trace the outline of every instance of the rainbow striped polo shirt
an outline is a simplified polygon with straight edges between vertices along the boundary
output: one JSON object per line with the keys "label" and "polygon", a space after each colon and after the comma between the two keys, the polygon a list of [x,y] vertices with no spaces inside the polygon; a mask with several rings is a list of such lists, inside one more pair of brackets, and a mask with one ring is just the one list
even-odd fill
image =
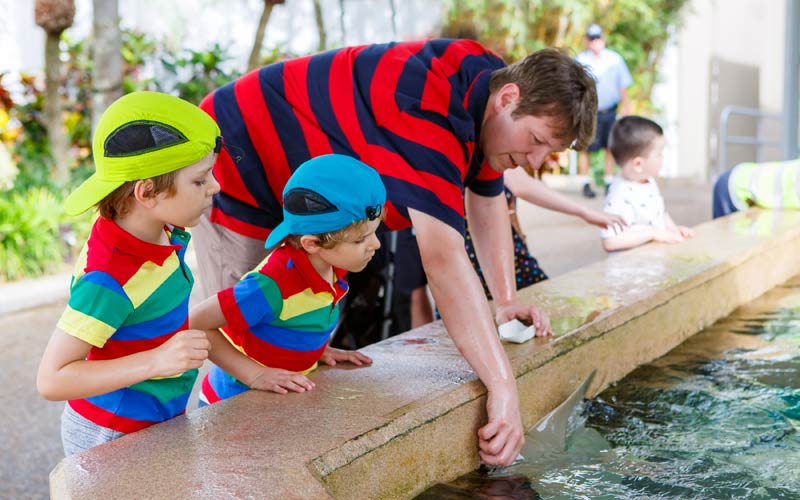
{"label": "rainbow striped polo shirt", "polygon": [[[79,257],[71,283],[69,302],[57,325],[59,329],[92,345],[87,360],[105,360],[118,358],[158,347],[179,331],[187,329],[189,298],[194,278],[183,260],[190,235],[179,228],[166,228],[171,245],[156,245],[139,240],[119,227],[114,221],[99,216],[92,229],[91,234]],[[69,405],[80,415],[101,426],[125,433],[133,432],[184,413],[190,393],[197,375],[197,368],[177,376],[147,380],[103,395],[68,401]]]}
{"label": "rainbow striped polo shirt", "polygon": [[[218,299],[227,323],[221,330],[231,343],[240,351],[262,365],[304,373],[314,369],[323,352],[338,321],[339,313],[338,303],[349,287],[343,278],[346,271],[334,267],[335,284],[331,285],[316,271],[304,250],[284,245],[267,257],[257,269],[244,276],[235,286],[219,292]],[[248,387],[214,365],[203,381],[201,400],[211,403],[248,391]]]}

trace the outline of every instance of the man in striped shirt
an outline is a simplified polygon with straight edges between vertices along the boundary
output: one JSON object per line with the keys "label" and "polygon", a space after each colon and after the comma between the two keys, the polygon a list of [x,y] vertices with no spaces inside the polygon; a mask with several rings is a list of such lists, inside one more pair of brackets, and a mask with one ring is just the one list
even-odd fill
{"label": "man in striped shirt", "polygon": [[[215,91],[200,104],[218,123],[233,154],[221,153],[213,171],[221,186],[212,209],[195,231],[206,296],[231,285],[264,258],[263,242],[281,219],[281,192],[293,170],[310,158],[334,152],[355,157],[379,171],[387,191],[385,226],[390,230],[414,226],[430,286],[446,326],[456,344],[487,387],[489,423],[479,430],[480,455],[487,464],[510,464],[524,443],[515,380],[494,325],[517,318],[533,322],[539,335],[551,335],[548,317],[534,306],[517,302],[511,238],[502,188],[502,171],[521,165],[538,165],[553,151],[586,147],[593,137],[597,101],[594,80],[568,54],[554,49],[542,50],[510,66],[477,42],[466,40],[432,40],[345,48],[265,66]],[[477,252],[495,300],[495,320],[465,251],[463,239],[466,211]]]}

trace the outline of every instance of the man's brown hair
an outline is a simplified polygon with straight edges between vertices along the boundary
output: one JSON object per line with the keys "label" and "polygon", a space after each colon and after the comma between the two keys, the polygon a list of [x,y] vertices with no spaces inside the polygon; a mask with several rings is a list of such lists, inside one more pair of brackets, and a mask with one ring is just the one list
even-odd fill
{"label": "man's brown hair", "polygon": [[597,105],[596,83],[585,67],[573,59],[565,49],[547,48],[529,55],[525,58],[493,73],[490,82],[490,92],[495,92],[508,83],[515,83],[520,88],[520,101],[512,116],[516,118],[524,116],[540,116],[554,117],[560,122],[557,136],[561,138],[576,138],[572,149],[581,150],[587,148],[594,138],[595,132]]}
{"label": "man's brown hair", "polygon": [[[127,181],[104,198],[96,205],[98,211],[101,216],[108,219],[115,219],[125,215],[129,212],[131,200],[133,198],[134,190],[137,181]],[[175,181],[178,170],[174,170],[165,174],[151,178],[152,184],[152,190],[146,192],[147,196],[155,196],[162,192],[167,192],[168,196],[173,196],[176,192]]]}

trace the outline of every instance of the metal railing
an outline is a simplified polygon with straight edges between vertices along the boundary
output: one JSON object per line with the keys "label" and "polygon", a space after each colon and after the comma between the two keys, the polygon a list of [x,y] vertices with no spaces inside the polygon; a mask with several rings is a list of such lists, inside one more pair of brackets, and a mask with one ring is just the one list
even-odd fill
{"label": "metal railing", "polygon": [[[762,162],[762,151],[765,146],[777,147],[779,150],[782,145],[781,141],[765,140],[763,134],[763,121],[767,119],[771,120],[775,120],[780,123],[783,119],[781,114],[765,112],[757,109],[735,106],[726,106],[722,111],[720,115],[720,127],[718,149],[717,176],[723,173],[732,166],[727,165],[727,152],[728,146],[733,144],[742,145],[752,145],[756,146],[756,162]],[[729,121],[732,115],[746,116],[751,117],[756,119],[756,133],[755,137],[749,136],[729,136],[728,131],[729,125]]]}

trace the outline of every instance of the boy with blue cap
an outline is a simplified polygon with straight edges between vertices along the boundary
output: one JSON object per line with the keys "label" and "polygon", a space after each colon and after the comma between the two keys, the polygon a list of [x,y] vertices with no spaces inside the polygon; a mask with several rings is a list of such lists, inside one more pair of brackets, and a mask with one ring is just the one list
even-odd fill
{"label": "boy with blue cap", "polygon": [[213,120],[197,107],[176,97],[153,92],[133,92],[114,102],[103,114],[92,141],[96,172],[66,199],[65,212],[77,215],[96,205],[99,215],[77,262],[70,287],[70,298],[42,357],[37,378],[38,391],[48,400],[68,400],[62,417],[62,440],[67,456],[183,414],[199,368],[209,355],[210,344],[204,331],[188,329],[188,302],[194,279],[183,259],[190,235],[182,228],[195,225],[203,212],[209,209],[219,186],[212,174],[212,166],[222,145],[219,128]]}
{"label": "boy with blue cap", "polygon": [[247,274],[235,285],[208,299],[192,311],[190,323],[193,328],[205,330],[216,349],[220,331],[236,349],[265,368],[253,373],[253,380],[238,379],[215,365],[204,379],[200,399],[202,405],[228,398],[254,388],[285,394],[289,391],[303,392],[315,386],[305,375],[317,367],[318,361],[331,365],[341,362],[350,362],[359,366],[372,363],[371,359],[362,353],[330,348],[328,343],[339,318],[338,303],[349,288],[343,276],[348,272],[357,272],[364,269],[380,245],[376,232],[381,222],[386,193],[379,174],[371,167],[351,157],[330,153],[307,161],[292,174],[283,191],[283,220],[269,235],[264,247],[274,250],[255,270]]}

